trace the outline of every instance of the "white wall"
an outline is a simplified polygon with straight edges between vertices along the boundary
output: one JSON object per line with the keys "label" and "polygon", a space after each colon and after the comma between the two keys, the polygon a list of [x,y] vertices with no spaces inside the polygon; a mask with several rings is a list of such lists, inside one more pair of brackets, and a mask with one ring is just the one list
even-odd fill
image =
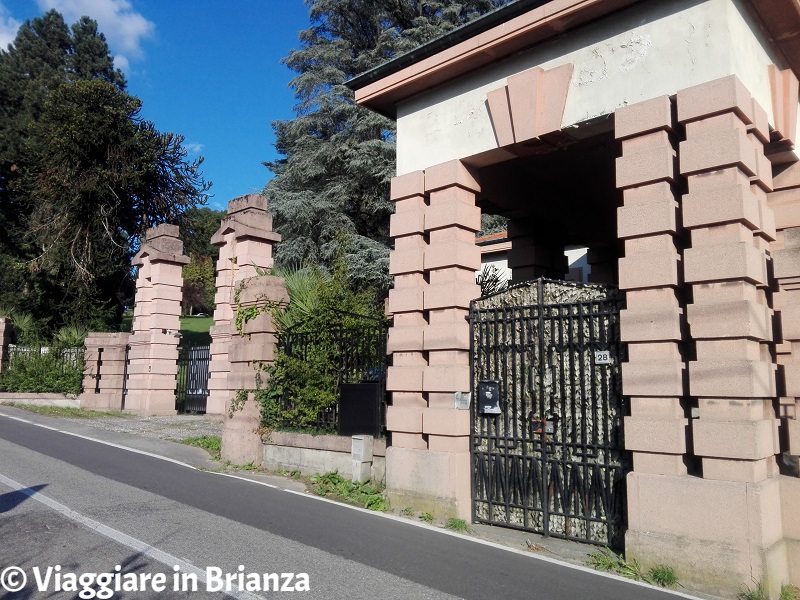
{"label": "white wall", "polygon": [[[575,246],[566,248],[564,253],[568,260],[569,269],[581,268],[582,274],[580,281],[584,282],[588,282],[588,277],[591,272],[591,268],[588,262],[587,257],[588,248]],[[506,280],[510,280],[513,272],[508,268],[507,251],[501,251],[496,253],[486,252],[481,255],[481,270],[487,265],[493,265],[498,269]]]}
{"label": "white wall", "polygon": [[575,65],[561,127],[566,128],[599,116],[612,114],[618,107],[663,95],[672,95],[679,90],[735,73],[772,118],[768,65],[776,60],[758,28],[748,26],[750,16],[738,0],[656,0],[643,3],[474,73],[409,99],[398,106],[397,135],[397,174],[400,175],[454,159],[465,158],[497,147],[486,103],[486,93],[505,84],[507,76],[537,66],[547,69],[567,63]]}

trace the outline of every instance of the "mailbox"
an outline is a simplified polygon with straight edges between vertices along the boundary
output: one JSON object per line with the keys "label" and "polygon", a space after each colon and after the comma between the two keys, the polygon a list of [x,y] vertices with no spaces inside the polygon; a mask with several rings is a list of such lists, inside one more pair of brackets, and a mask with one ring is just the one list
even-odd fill
{"label": "mailbox", "polygon": [[478,385],[478,396],[476,400],[478,411],[483,414],[501,414],[500,401],[500,387],[498,381],[480,381]]}

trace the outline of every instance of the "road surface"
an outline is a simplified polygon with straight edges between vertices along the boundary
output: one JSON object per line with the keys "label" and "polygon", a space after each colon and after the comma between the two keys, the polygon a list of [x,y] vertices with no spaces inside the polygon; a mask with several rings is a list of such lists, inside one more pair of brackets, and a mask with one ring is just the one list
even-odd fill
{"label": "road surface", "polygon": [[[23,589],[0,597],[22,599],[79,597],[69,582],[84,573],[109,573],[105,592],[89,582],[81,597],[147,598],[222,598],[223,594],[208,592],[224,584],[226,574],[231,576],[230,595],[239,598],[278,598],[291,592],[262,591],[275,583],[303,590],[292,594],[307,598],[344,599],[365,598],[446,599],[651,600],[669,600],[674,594],[542,559],[533,554],[512,551],[410,523],[324,501],[300,493],[206,471],[31,424],[0,414],[0,586],[8,576],[18,587],[20,572],[28,579]],[[49,571],[45,592],[37,589]]]}

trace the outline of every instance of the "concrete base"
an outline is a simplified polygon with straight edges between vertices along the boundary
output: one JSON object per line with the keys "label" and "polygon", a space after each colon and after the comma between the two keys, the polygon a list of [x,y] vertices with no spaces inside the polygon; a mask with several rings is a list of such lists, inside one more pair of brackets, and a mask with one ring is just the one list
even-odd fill
{"label": "concrete base", "polygon": [[[352,437],[329,435],[315,436],[308,434],[281,432],[272,432],[264,441],[262,467],[275,471],[283,470],[290,471],[299,471],[303,474],[321,474],[336,471],[343,477],[349,478],[353,471],[353,462],[351,454]],[[374,452],[368,478],[374,481],[384,482],[386,474],[385,445],[381,439],[374,442]]]}
{"label": "concrete base", "polygon": [[207,399],[206,411],[206,415],[217,417],[220,421],[225,417],[226,407],[235,394],[233,392],[224,390],[214,390]]}
{"label": "concrete base", "polygon": [[78,399],[82,409],[109,411],[122,411],[122,399],[121,394],[113,393],[101,393],[97,394],[89,393],[82,394]]}
{"label": "concrete base", "polygon": [[418,511],[429,512],[438,518],[457,517],[471,522],[471,496],[470,453],[460,453],[436,452],[428,450],[409,448],[389,447],[386,451],[387,493],[392,505],[398,508],[410,507]]}
{"label": "concrete base", "polygon": [[672,566],[685,587],[725,597],[734,597],[745,587],[764,579],[776,597],[782,583],[786,583],[789,578],[781,515],[780,478],[775,477],[756,483],[716,481],[697,478],[634,473],[628,475],[629,528],[626,537],[626,557],[639,560],[645,568],[657,564]]}
{"label": "concrete base", "polygon": [[260,467],[262,460],[262,443],[259,431],[261,419],[260,404],[253,399],[249,399],[239,411],[234,412],[232,418],[226,415],[221,440],[221,459],[236,465],[243,465],[252,464]]}
{"label": "concrete base", "polygon": [[800,587],[800,518],[798,518],[798,509],[800,505],[800,478],[795,477],[779,476],[781,494],[782,512],[783,532],[786,549],[789,577],[789,582]]}
{"label": "concrete base", "polygon": [[12,403],[37,406],[49,406],[67,408],[83,408],[79,399],[61,394],[51,393],[42,393],[38,394],[24,393],[14,393],[2,392],[0,395],[0,404]]}

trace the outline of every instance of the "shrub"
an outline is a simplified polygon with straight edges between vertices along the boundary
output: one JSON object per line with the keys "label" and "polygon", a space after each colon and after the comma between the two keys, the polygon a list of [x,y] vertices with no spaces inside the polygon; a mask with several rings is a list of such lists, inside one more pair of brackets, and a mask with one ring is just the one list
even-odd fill
{"label": "shrub", "polygon": [[7,368],[0,376],[0,390],[18,393],[47,393],[80,394],[82,387],[84,363],[83,348],[65,348],[61,345],[44,348],[36,347],[16,350],[7,364]]}
{"label": "shrub", "polygon": [[[237,308],[237,326],[240,330],[246,321],[267,310],[271,312],[276,323],[281,341],[273,363],[263,367],[265,386],[260,385],[256,395],[262,406],[262,426],[269,429],[318,430],[321,426],[319,416],[337,405],[340,382],[354,376],[344,370],[343,354],[361,352],[362,363],[373,361],[376,367],[384,363],[386,351],[358,347],[359,331],[364,328],[365,318],[381,324],[385,319],[381,306],[375,306],[375,293],[369,290],[356,292],[350,286],[343,261],[338,261],[332,273],[328,273],[316,267],[274,274],[284,277],[290,299],[288,307]],[[302,352],[288,346],[289,339],[302,346]]]}

